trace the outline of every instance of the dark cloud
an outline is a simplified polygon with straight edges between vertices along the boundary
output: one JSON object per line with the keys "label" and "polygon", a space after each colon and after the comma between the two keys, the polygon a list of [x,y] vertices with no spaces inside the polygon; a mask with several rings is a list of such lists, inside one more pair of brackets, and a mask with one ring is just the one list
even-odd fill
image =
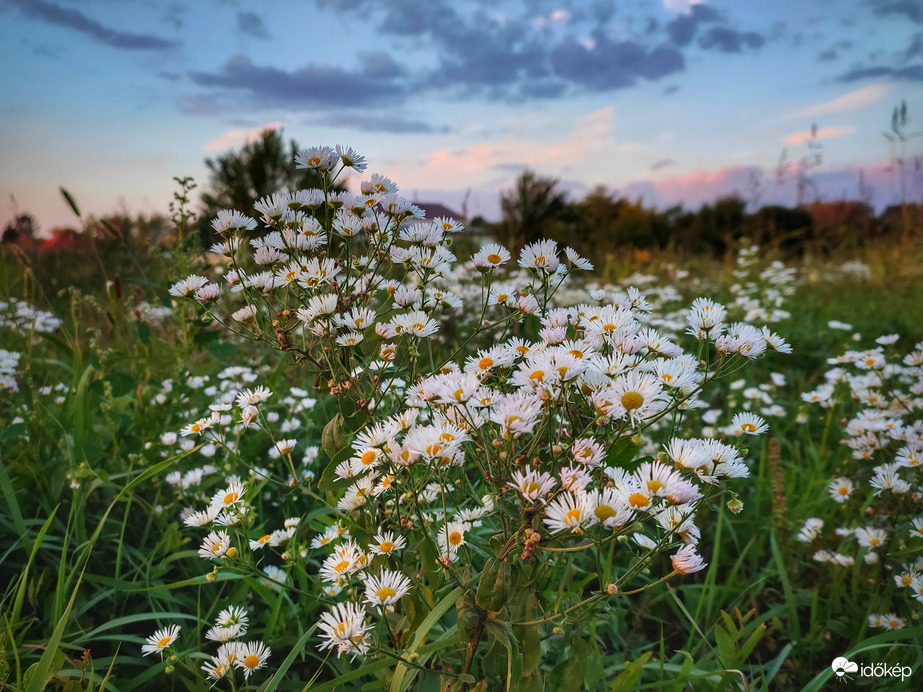
{"label": "dark cloud", "polygon": [[873,12],[878,16],[888,16],[892,15],[903,16],[912,21],[919,24],[923,24],[923,4],[918,0],[870,0],[869,5],[873,8]]}
{"label": "dark cloud", "polygon": [[217,73],[189,72],[189,78],[200,86],[225,89],[242,93],[250,97],[255,105],[261,106],[344,107],[370,106],[396,100],[403,95],[401,87],[381,80],[371,79],[364,75],[350,72],[338,67],[311,65],[289,72],[273,67],[265,67],[254,65],[247,56],[235,55]]}
{"label": "dark cloud", "polygon": [[258,39],[268,40],[270,35],[261,17],[256,12],[242,11],[238,11],[236,16],[238,30],[242,33]]}
{"label": "dark cloud", "polygon": [[741,32],[725,27],[718,26],[710,28],[699,40],[699,46],[705,49],[713,49],[727,53],[740,53],[744,47],[757,49],[765,43],[764,37],[754,32]]}
{"label": "dark cloud", "polygon": [[679,15],[666,25],[667,32],[673,42],[679,46],[689,45],[695,36],[700,24],[720,21],[721,17],[715,9],[706,4],[693,5],[689,14]]}
{"label": "dark cloud", "polygon": [[128,50],[164,50],[180,46],[179,42],[166,40],[153,35],[122,32],[107,27],[76,10],[61,7],[43,0],[6,0],[7,3],[18,8],[24,16],[58,26],[70,28],[85,34],[98,41],[112,47]]}
{"label": "dark cloud", "polygon": [[817,60],[821,62],[827,62],[836,60],[839,56],[837,51],[834,49],[829,49],[818,54]]}
{"label": "dark cloud", "polygon": [[673,165],[674,161],[671,159],[662,159],[655,162],[650,166],[651,170],[659,170]]}
{"label": "dark cloud", "polygon": [[426,122],[406,119],[396,116],[376,114],[371,115],[348,113],[326,115],[320,118],[309,120],[304,124],[323,127],[351,129],[366,132],[380,132],[392,134],[415,134],[448,133],[450,128],[443,126],[434,126]]}
{"label": "dark cloud", "polygon": [[181,30],[185,25],[182,18],[185,13],[186,8],[178,4],[173,4],[168,7],[162,21],[170,26],[175,30]]}
{"label": "dark cloud", "polygon": [[370,79],[383,80],[390,80],[404,75],[405,71],[403,67],[397,63],[391,55],[383,51],[361,54],[360,56],[360,66],[362,75]]}
{"label": "dark cloud", "polygon": [[923,58],[923,33],[917,33],[913,38],[908,46],[898,54],[898,58],[901,63],[907,63],[913,60]]}
{"label": "dark cloud", "polygon": [[628,87],[634,85],[640,77],[653,80],[684,70],[685,62],[681,53],[673,47],[661,46],[651,51],[632,41],[613,41],[597,33],[595,46],[591,49],[572,38],[565,39],[555,49],[552,55],[552,66],[558,76],[594,90],[604,90]]}
{"label": "dark cloud", "polygon": [[863,68],[855,68],[838,77],[836,81],[845,82],[851,82],[874,78],[875,79],[884,78],[896,81],[904,81],[919,82],[923,81],[923,64],[919,64],[906,67],[898,68],[882,66]]}

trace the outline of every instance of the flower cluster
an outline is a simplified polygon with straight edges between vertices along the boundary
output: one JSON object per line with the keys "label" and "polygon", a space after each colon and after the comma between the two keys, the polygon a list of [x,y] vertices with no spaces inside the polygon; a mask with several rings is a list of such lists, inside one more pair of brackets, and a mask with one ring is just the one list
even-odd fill
{"label": "flower cluster", "polygon": [[[900,338],[896,334],[878,337],[876,347],[862,351],[851,350],[827,362],[832,366],[825,375],[825,383],[802,395],[803,401],[832,410],[841,410],[844,416],[843,441],[847,455],[827,489],[831,501],[837,504],[842,523],[827,540],[822,533],[824,521],[814,518],[808,519],[797,538],[813,547],[815,561],[851,568],[860,561],[878,577],[871,580],[881,588],[881,599],[898,613],[906,609],[903,593],[923,603],[923,512],[920,505],[921,489],[920,469],[923,464],[923,342],[919,343],[908,353],[902,354],[892,348]],[[873,616],[876,626],[892,629],[902,627],[904,619],[891,614]]]}
{"label": "flower cluster", "polygon": [[[665,578],[704,568],[698,511],[726,492],[727,483],[750,475],[740,442],[767,429],[764,419],[746,411],[709,436],[687,434],[686,412],[707,407],[701,393],[727,373],[771,352],[789,353],[789,344],[768,328],[729,320],[727,307],[704,297],[664,318],[638,288],[592,289],[566,307],[555,307],[555,295],[573,273],[593,269],[588,260],[550,240],[535,240],[515,255],[498,243],[487,243],[459,270],[451,238],[464,227],[450,218],[424,219],[421,210],[400,196],[392,180],[376,174],[360,184],[359,194],[334,191],[339,175],[364,169],[364,160],[349,148],[317,147],[298,153],[296,164],[317,170],[324,188],[272,195],[255,203],[260,222],[235,211],[221,211],[212,226],[223,238],[211,251],[223,258],[223,284],[198,274],[176,281],[169,292],[179,300],[195,301],[216,321],[240,336],[267,342],[310,368],[319,387],[311,395],[336,405],[322,433],[326,468],[318,482],[296,475],[290,458],[296,442],[274,434],[261,412],[271,392],[255,383],[184,427],[180,435],[224,446],[228,424],[258,425],[272,437],[276,454],[289,462],[292,473],[284,503],[314,497],[311,548],[286,549],[287,569],[302,585],[313,580],[332,606],[320,617],[321,649],[364,656],[389,628],[387,616],[407,603],[422,603],[416,589],[422,574],[437,588],[446,580],[468,590],[489,561],[505,564],[504,574],[538,574],[529,564],[571,560],[585,569],[582,550],[608,551],[620,574],[599,574],[605,595],[616,594],[661,559]],[[237,477],[184,519],[188,525],[212,528],[198,554],[241,566],[257,560],[263,548],[282,545],[296,537],[297,520],[255,538],[233,537],[225,528],[260,521],[249,510],[259,492]],[[662,290],[655,299],[664,303],[676,297]]]}

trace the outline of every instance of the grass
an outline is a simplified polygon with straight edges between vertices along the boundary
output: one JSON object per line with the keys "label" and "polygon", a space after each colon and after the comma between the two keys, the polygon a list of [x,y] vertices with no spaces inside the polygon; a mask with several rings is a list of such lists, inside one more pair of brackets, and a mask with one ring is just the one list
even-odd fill
{"label": "grass", "polygon": [[[188,470],[198,448],[158,458],[160,435],[188,423],[197,391],[180,384],[189,376],[213,378],[229,363],[243,361],[257,369],[274,390],[287,392],[289,371],[265,352],[223,341],[192,315],[182,314],[166,328],[132,318],[130,296],[115,297],[82,268],[69,280],[67,264],[54,265],[60,286],[81,285],[59,296],[7,256],[0,260],[0,297],[13,296],[54,309],[66,322],[57,334],[11,336],[23,356],[19,394],[4,392],[0,405],[0,584],[6,584],[0,603],[0,684],[15,690],[71,690],[208,689],[195,673],[202,658],[174,661],[140,657],[140,644],[159,624],[180,623],[188,651],[204,651],[203,628],[224,605],[247,601],[265,615],[254,630],[273,647],[272,666],[261,690],[342,689],[437,690],[443,681],[430,668],[437,659],[460,667],[454,611],[457,592],[447,588],[428,595],[416,617],[416,635],[402,646],[402,661],[379,657],[355,664],[319,653],[312,638],[323,602],[310,600],[310,585],[302,582],[289,591],[273,590],[258,574],[223,570],[211,582],[196,554],[194,539],[175,519],[180,504],[163,478],[169,470]],[[872,270],[867,282],[831,275],[828,265],[809,261],[802,267],[803,281],[789,304],[794,317],[778,328],[797,349],[794,358],[756,368],[755,380],[782,369],[789,380],[776,396],[790,414],[773,422],[772,441],[752,451],[754,477],[740,488],[745,511],[734,516],[719,502],[712,524],[701,528],[710,548],[707,571],[570,618],[559,634],[556,622],[534,628],[540,637],[521,632],[494,637],[498,654],[473,672],[508,680],[509,689],[729,689],[820,690],[831,681],[830,661],[841,655],[910,666],[923,676],[922,628],[915,619],[905,630],[880,634],[866,627],[875,592],[859,572],[818,566],[793,538],[804,518],[815,515],[834,525],[839,519],[827,500],[826,485],[847,454],[839,442],[839,410],[795,424],[799,393],[818,384],[827,358],[853,345],[849,333],[826,327],[829,320],[847,321],[869,341],[881,333],[896,332],[907,347],[923,338],[917,310],[923,299],[923,247],[874,247],[857,256]],[[727,264],[698,257],[690,263],[693,276],[713,277],[688,295],[727,284]],[[167,275],[158,280],[123,278],[153,304],[166,302]],[[299,435],[319,442],[325,415],[307,413]],[[278,514],[277,487],[267,482],[259,511]],[[154,404],[168,378],[176,383],[168,406]],[[60,383],[68,387],[60,404],[40,390]],[[318,527],[322,511],[306,512],[304,520]],[[160,271],[156,259],[144,262],[149,277]],[[639,267],[621,265],[610,272],[625,276]],[[591,579],[579,586],[587,593],[600,586]],[[256,460],[266,451],[252,447],[244,452]]]}

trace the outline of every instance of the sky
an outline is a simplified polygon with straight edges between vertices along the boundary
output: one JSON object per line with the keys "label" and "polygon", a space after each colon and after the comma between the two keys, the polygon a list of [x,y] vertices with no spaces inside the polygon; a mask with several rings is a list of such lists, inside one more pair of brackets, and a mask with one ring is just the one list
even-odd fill
{"label": "sky", "polygon": [[923,175],[914,171],[914,157],[923,154],[923,137],[909,139],[905,151],[904,193],[885,137],[894,107],[906,99],[911,134],[923,124],[923,0],[414,0],[73,0],[0,0],[0,222],[2,226],[18,212],[31,212],[43,230],[75,222],[57,188],[71,191],[85,214],[167,212],[177,176],[190,176],[207,186],[205,159],[239,147],[266,128],[281,129],[301,145],[348,143],[369,159],[369,171],[391,176],[411,201],[436,202],[493,220],[499,216],[499,196],[526,167],[556,178],[574,200],[598,186],[651,205],[695,207],[735,191],[755,205],[796,200],[792,164],[806,154],[813,125],[823,161],[809,172],[819,199],[866,198],[879,208],[905,197],[923,198]]}

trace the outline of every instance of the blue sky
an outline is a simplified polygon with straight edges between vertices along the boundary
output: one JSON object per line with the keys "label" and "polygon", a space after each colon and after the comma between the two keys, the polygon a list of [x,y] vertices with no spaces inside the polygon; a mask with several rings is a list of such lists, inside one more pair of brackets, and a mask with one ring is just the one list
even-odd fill
{"label": "blue sky", "polygon": [[[526,165],[555,178],[576,198],[598,184],[650,203],[695,206],[730,190],[753,196],[752,178],[763,170],[760,201],[792,201],[792,182],[776,183],[776,165],[784,148],[792,161],[804,154],[806,133],[817,122],[824,163],[813,174],[823,198],[857,197],[859,169],[874,189],[873,203],[881,207],[897,195],[886,168],[890,149],[881,134],[895,105],[906,98],[911,117],[923,124],[923,3],[918,0],[704,0],[635,0],[612,2],[568,0],[266,0],[259,2],[228,0],[0,0],[0,224],[12,217],[11,194],[20,210],[34,213],[44,230],[73,220],[56,188],[66,186],[87,212],[101,214],[124,207],[133,212],[167,211],[175,176],[192,175],[203,185],[207,180],[203,159],[242,144],[265,127],[281,127],[301,144],[349,143],[368,157],[371,170],[392,176],[407,197],[458,206],[468,190],[468,213],[497,216],[499,194]],[[908,154],[923,153],[922,138],[910,143]]]}

